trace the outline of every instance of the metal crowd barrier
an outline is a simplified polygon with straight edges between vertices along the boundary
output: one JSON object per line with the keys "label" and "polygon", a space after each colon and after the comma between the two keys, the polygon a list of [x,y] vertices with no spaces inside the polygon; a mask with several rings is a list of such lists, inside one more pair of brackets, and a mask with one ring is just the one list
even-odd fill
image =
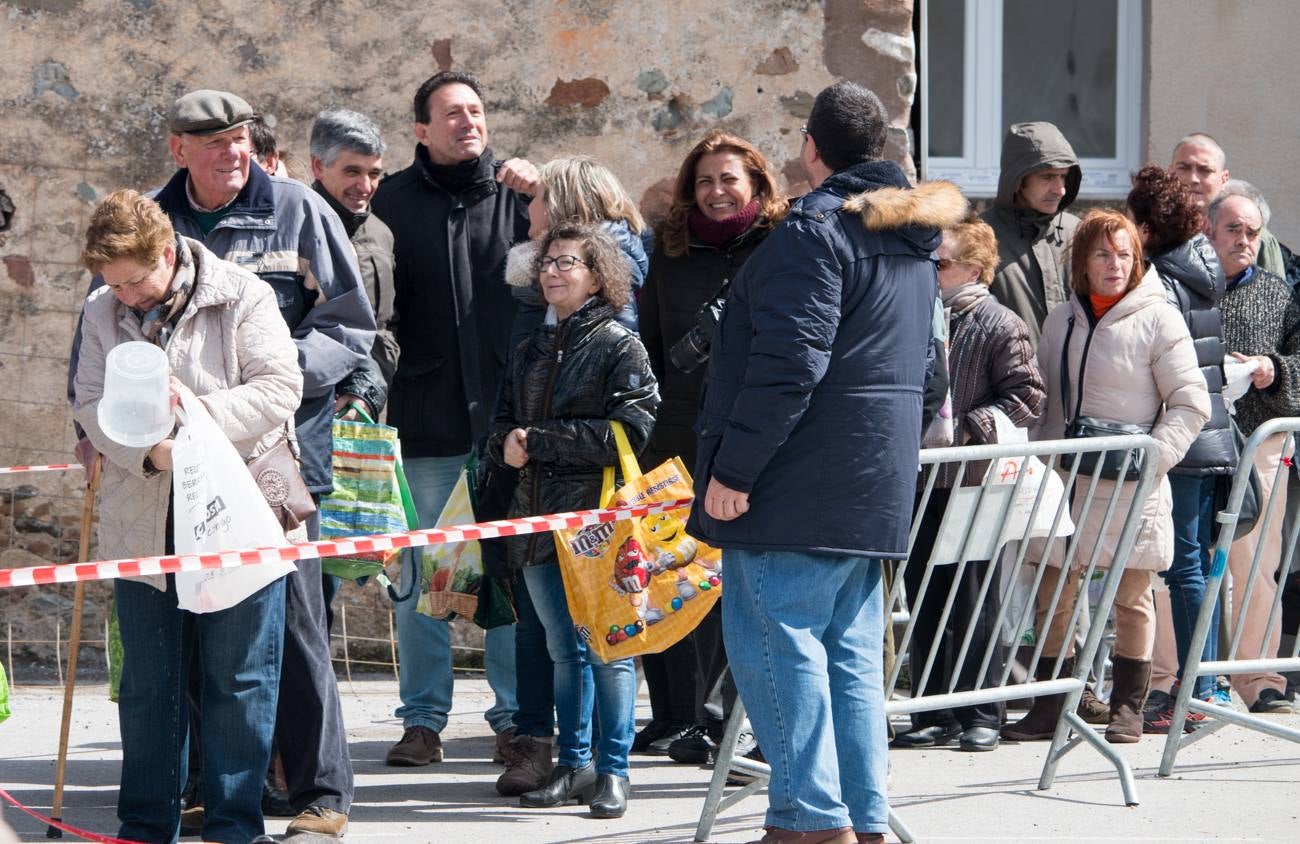
{"label": "metal crowd barrier", "polygon": [[[1217,515],[1219,530],[1205,593],[1207,598],[1197,618],[1176,699],[1171,725],[1183,725],[1189,711],[1205,716],[1206,721],[1190,734],[1170,726],[1158,772],[1163,778],[1172,775],[1179,751],[1232,723],[1292,742],[1300,742],[1300,730],[1280,725],[1270,716],[1244,712],[1194,698],[1195,678],[1202,676],[1259,674],[1284,671],[1300,671],[1300,640],[1295,629],[1281,631],[1284,587],[1292,573],[1300,518],[1283,530],[1287,486],[1295,471],[1292,464],[1300,418],[1277,418],[1262,424],[1246,441],[1224,510]],[[1233,539],[1258,453],[1274,454],[1280,437],[1282,447],[1270,472],[1257,472],[1259,490],[1269,492],[1266,509],[1259,514],[1251,535],[1259,537],[1251,554],[1249,538]],[[1269,608],[1262,635],[1250,636],[1257,641],[1244,641],[1252,600],[1257,594],[1265,598]],[[1204,646],[1209,635],[1220,636],[1220,630],[1212,630],[1215,606],[1212,598],[1219,595],[1222,620],[1219,647],[1227,651],[1212,661],[1203,660]],[[1279,555],[1267,554],[1271,537],[1283,534]],[[1290,644],[1270,653],[1276,630],[1279,643],[1289,638]],[[1240,600],[1226,600],[1234,591],[1240,595]],[[1234,619],[1231,604],[1241,607]],[[1231,589],[1220,589],[1230,579]]]}
{"label": "metal crowd barrier", "polygon": [[[908,546],[913,550],[941,471],[953,482],[929,558],[898,562],[886,601],[885,617],[907,622],[898,646],[900,655],[910,647],[935,574],[950,566],[951,587],[930,600],[941,603],[933,644],[912,654],[910,691],[900,688],[901,658],[885,678],[887,715],[901,715],[1062,693],[1066,696],[1053,738],[1047,743],[1038,788],[1051,788],[1059,759],[1083,742],[1089,744],[1115,767],[1126,805],[1138,804],[1132,773],[1126,761],[1075,713],[1101,644],[1123,571],[1141,523],[1143,502],[1155,491],[1156,442],[1146,435],[922,450],[919,462],[918,499]],[[746,716],[739,700],[727,723],[694,840],[707,842],[718,814],[766,786],[771,771],[765,763],[734,755],[736,739]],[[948,636],[957,653],[947,668],[937,666],[940,648],[968,567],[977,566],[978,594],[967,621]],[[1102,480],[1099,470],[1081,474],[1077,455],[1117,455],[1122,476],[1133,460],[1142,460],[1138,479],[1121,484]],[[1064,657],[1043,652],[1053,615],[1066,599],[1074,601],[1067,628],[1060,633],[1063,650],[1078,639],[1072,672],[1063,672]],[[1114,524],[1121,530],[1109,568],[1101,569],[1103,537]],[[1093,611],[1097,624],[1087,624],[1088,589],[1094,572],[1105,571]],[[1013,672],[1012,658],[1022,640],[1034,643],[1024,672]],[[890,809],[890,828],[904,843],[915,840],[898,815]],[[924,566],[916,590],[904,589],[908,567]],[[1100,527],[1093,536],[1073,528],[1100,512]],[[731,772],[754,780],[727,795],[726,782]],[[1067,593],[1067,572],[1082,570],[1078,587]],[[964,669],[975,667],[975,681],[958,684]],[[1058,565],[1039,565],[1051,555]]]}

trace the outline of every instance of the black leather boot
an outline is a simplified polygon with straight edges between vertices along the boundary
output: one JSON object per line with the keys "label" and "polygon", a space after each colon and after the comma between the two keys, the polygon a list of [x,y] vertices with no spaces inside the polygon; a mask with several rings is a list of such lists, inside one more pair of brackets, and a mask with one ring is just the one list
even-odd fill
{"label": "black leather boot", "polygon": [[628,778],[610,774],[598,774],[594,794],[590,802],[590,817],[606,819],[622,817],[625,813],[630,792],[630,782]]}
{"label": "black leather boot", "polygon": [[535,790],[524,793],[520,798],[520,806],[537,808],[560,806],[576,799],[580,803],[590,803],[595,790],[597,777],[593,761],[581,768],[575,769],[567,765],[557,765],[543,786]]}

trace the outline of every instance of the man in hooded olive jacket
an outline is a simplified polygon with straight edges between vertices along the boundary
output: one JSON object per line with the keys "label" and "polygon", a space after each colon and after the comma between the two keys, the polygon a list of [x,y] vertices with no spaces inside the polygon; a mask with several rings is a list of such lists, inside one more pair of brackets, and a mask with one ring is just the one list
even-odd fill
{"label": "man in hooded olive jacket", "polygon": [[1067,249],[1080,219],[1066,210],[1076,199],[1082,179],[1077,157],[1069,143],[1054,124],[1045,122],[1013,123],[1004,140],[997,198],[981,216],[995,231],[999,249],[999,266],[990,290],[1000,303],[1019,315],[1029,327],[1031,340],[1036,347],[1042,324],[1050,310],[1067,300],[1069,286]]}
{"label": "man in hooded olive jacket", "polygon": [[936,183],[912,189],[897,164],[881,160],[888,121],[878,97],[863,87],[842,81],[817,95],[800,156],[814,190],[798,201],[735,277],[726,310],[714,334],[705,390],[697,423],[696,505],[688,530],[724,553],[723,625],[732,673],[757,738],[772,768],[765,843],[850,844],[882,840],[888,825],[882,643],[884,619],[880,560],[906,557],[915,488],[925,379],[937,280],[933,253],[944,229],[964,217],[967,202],[952,184]]}

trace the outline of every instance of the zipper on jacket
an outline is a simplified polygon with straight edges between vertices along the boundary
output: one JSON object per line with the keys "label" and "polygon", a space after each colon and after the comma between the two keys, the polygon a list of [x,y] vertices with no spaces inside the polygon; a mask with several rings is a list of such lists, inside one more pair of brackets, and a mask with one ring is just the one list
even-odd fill
{"label": "zipper on jacket", "polygon": [[[553,364],[545,387],[541,419],[549,418],[551,410],[554,390],[563,356],[562,339],[566,325],[557,325],[555,342],[556,348]],[[532,486],[529,509],[535,515],[540,515],[536,511],[540,505],[541,474],[534,465],[532,476]],[[533,564],[537,541],[541,534],[532,534],[529,538],[524,565]]]}

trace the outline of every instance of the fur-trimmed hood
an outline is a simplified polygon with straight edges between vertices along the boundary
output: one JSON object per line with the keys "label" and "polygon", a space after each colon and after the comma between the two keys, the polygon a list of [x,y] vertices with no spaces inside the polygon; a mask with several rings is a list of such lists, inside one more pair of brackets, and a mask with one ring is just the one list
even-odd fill
{"label": "fur-trimmed hood", "polygon": [[957,224],[967,216],[969,209],[967,200],[956,185],[947,181],[922,182],[913,188],[885,187],[856,194],[847,198],[843,205],[845,211],[860,216],[865,227],[872,231],[896,230],[908,227],[932,228],[942,230]]}

